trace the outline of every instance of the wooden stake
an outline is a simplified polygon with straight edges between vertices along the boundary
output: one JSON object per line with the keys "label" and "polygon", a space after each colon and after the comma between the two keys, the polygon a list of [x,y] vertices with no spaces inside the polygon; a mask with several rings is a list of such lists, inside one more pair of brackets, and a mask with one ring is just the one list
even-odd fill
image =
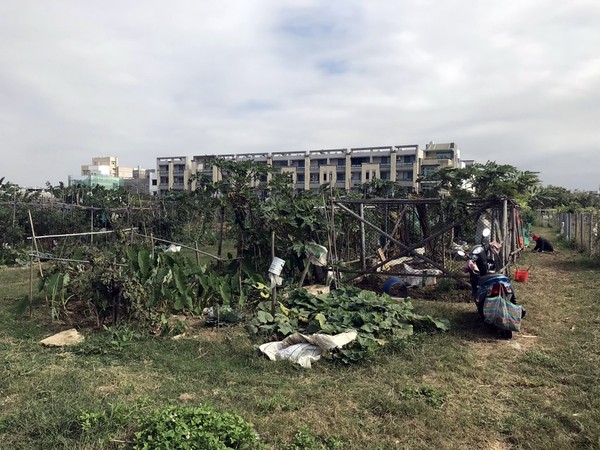
{"label": "wooden stake", "polygon": [[[30,259],[29,282],[30,282],[29,289],[29,316],[31,319],[32,315],[32,311],[33,291],[33,258],[30,254]],[[32,246],[32,252],[33,250],[33,244]]]}
{"label": "wooden stake", "polygon": [[298,286],[301,287],[302,287],[306,276],[310,266],[310,258],[307,258],[305,262],[305,267],[303,270]]}

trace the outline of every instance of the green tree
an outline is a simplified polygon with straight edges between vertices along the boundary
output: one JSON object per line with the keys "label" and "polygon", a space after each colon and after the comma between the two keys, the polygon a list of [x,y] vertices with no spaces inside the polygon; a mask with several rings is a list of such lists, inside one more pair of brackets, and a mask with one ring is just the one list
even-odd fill
{"label": "green tree", "polygon": [[426,177],[422,178],[418,181],[436,181],[438,194],[441,190],[448,191],[450,195],[458,198],[471,197],[485,198],[496,197],[525,198],[530,187],[539,185],[540,181],[537,172],[518,170],[515,166],[488,161],[484,164],[477,164],[464,168],[444,168]]}

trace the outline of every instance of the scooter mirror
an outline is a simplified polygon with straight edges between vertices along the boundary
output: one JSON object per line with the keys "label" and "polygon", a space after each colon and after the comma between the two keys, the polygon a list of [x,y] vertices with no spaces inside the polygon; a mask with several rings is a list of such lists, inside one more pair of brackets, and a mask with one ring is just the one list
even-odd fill
{"label": "scooter mirror", "polygon": [[455,253],[462,258],[463,258],[467,255],[466,254],[463,250],[459,250]]}
{"label": "scooter mirror", "polygon": [[482,236],[487,238],[488,237],[491,235],[491,230],[488,228],[484,228],[482,232]]}

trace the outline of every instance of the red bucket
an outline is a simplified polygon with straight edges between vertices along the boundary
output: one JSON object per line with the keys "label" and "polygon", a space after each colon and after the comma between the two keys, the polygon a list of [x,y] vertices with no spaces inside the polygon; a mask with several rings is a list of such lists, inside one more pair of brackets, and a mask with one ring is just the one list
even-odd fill
{"label": "red bucket", "polygon": [[520,282],[527,282],[529,274],[529,271],[527,270],[515,270],[514,275],[514,277],[515,281]]}

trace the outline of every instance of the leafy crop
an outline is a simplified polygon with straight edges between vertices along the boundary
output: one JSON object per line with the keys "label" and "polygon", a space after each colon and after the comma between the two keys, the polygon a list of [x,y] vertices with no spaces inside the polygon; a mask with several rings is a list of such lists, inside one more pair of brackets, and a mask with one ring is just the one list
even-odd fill
{"label": "leafy crop", "polygon": [[190,258],[178,253],[152,252],[145,248],[128,247],[125,251],[116,253],[89,248],[80,256],[88,260],[90,264],[56,264],[41,278],[39,288],[45,295],[52,312],[53,319],[61,317],[71,320],[70,306],[77,301],[85,306],[85,310],[95,317],[97,326],[102,326],[110,316],[113,326],[119,317],[141,323],[165,332],[166,317],[174,311],[200,315],[206,307],[225,305],[232,310],[240,309],[249,302],[257,302],[264,290],[264,279],[258,274],[253,272],[248,264],[235,262],[218,273],[213,267],[200,266]]}
{"label": "leafy crop", "polygon": [[293,290],[284,302],[280,304],[274,316],[269,313],[270,304],[261,303],[254,317],[247,327],[248,331],[253,334],[276,334],[281,337],[297,332],[308,334],[316,333],[335,334],[347,331],[351,329],[357,330],[358,336],[354,342],[334,353],[333,357],[345,363],[353,363],[367,357],[391,341],[404,339],[413,334],[415,329],[432,330],[449,330],[448,320],[424,316],[414,313],[411,302],[394,300],[386,294],[380,295],[372,292],[349,287],[345,287],[325,295],[315,296],[303,289]]}
{"label": "leafy crop", "polygon": [[135,433],[135,439],[134,450],[186,449],[211,450],[240,449],[258,449],[262,448],[257,436],[253,429],[252,425],[236,414],[230,413],[220,413],[207,406],[194,407],[176,406],[161,409],[141,421],[139,431]]}

